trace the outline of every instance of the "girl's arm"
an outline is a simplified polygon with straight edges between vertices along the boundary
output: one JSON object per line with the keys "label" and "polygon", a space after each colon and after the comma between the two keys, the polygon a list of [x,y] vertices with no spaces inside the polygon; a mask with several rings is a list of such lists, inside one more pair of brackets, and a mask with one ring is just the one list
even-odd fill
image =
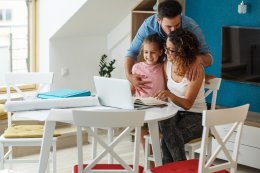
{"label": "girl's arm", "polygon": [[201,87],[202,83],[204,79],[204,70],[202,66],[200,69],[200,72],[203,75],[201,75],[195,80],[191,81],[188,85],[187,89],[183,98],[181,97],[179,97],[172,93],[168,90],[166,90],[159,92],[154,96],[159,99],[164,100],[168,98],[177,105],[181,107],[186,110],[189,110],[192,106],[196,98]]}

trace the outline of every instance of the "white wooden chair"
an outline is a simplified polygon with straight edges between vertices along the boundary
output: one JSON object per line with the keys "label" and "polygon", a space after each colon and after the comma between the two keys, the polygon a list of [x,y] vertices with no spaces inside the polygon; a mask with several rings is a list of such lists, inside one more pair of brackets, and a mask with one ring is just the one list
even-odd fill
{"label": "white wooden chair", "polygon": [[[115,172],[142,173],[143,169],[139,164],[139,156],[140,134],[140,129],[143,124],[145,112],[133,110],[129,111],[123,110],[105,110],[95,111],[73,110],[73,116],[75,125],[77,125],[77,134],[78,156],[78,165],[74,165],[74,173],[82,173],[83,166],[82,145],[82,133],[81,131],[83,127],[87,130],[88,134],[94,137],[97,142],[105,149],[98,154],[93,160],[89,161],[87,165],[84,164],[84,172],[99,172],[97,171],[105,172],[110,172],[117,173]],[[130,132],[135,128],[135,142],[134,147],[133,162],[131,167],[120,156],[117,152],[116,154],[115,146],[119,143],[121,139],[130,134]],[[104,127],[114,128],[123,127],[124,129],[117,137],[110,142],[105,142],[93,131],[93,127],[97,128]],[[110,154],[119,164],[98,164],[100,161],[106,154]]]}
{"label": "white wooden chair", "polygon": [[[209,84],[205,84],[205,87],[206,91],[204,95],[204,98],[208,97],[211,93],[212,94],[211,105],[210,110],[215,110],[217,97],[217,93],[220,87],[221,82],[221,78],[214,78],[209,81],[210,82]],[[199,149],[201,144],[201,138],[199,138],[194,140],[193,140],[185,144],[185,151],[189,151],[188,152],[189,159],[194,159],[195,155],[195,150]],[[145,156],[144,168],[145,170],[149,169],[149,161],[154,161],[154,159],[152,155],[149,153],[151,153],[150,148],[151,142],[150,137],[151,136],[147,135],[145,137],[144,135],[145,141],[145,152],[144,150]],[[208,145],[211,146],[211,143]],[[208,153],[209,155],[211,154],[209,153]],[[211,136],[210,137],[211,139]]]}
{"label": "white wooden chair", "polygon": [[[174,162],[167,164],[151,169],[151,173],[175,173],[179,172],[200,173],[212,173],[210,172],[219,173],[228,173],[227,169],[232,173],[237,173],[237,163],[239,152],[240,143],[243,127],[244,122],[246,118],[248,112],[249,104],[233,108],[213,110],[207,110],[203,111],[203,123],[202,121],[203,128],[203,132],[201,150],[199,161],[198,159],[194,159],[182,161]],[[215,151],[212,151],[213,154],[210,156],[207,155],[208,139],[209,133],[212,133],[215,137],[218,144]],[[225,136],[220,135],[217,130],[217,126],[225,125],[227,124],[231,125],[230,128]],[[213,163],[221,151],[226,156],[226,161],[217,163]],[[230,138],[234,138],[234,143],[227,142]]]}
{"label": "white wooden chair", "polygon": [[[7,93],[7,102],[12,102],[11,95],[16,94],[20,101],[31,99],[35,99],[38,92],[49,90],[52,83],[53,77],[53,73],[43,73],[31,72],[29,73],[9,73],[5,74],[5,81]],[[28,136],[23,137],[15,138],[17,137],[7,138],[4,133],[0,138],[0,170],[4,168],[4,164],[9,164],[10,169],[13,163],[37,163],[40,161],[38,160],[13,159],[13,147],[18,146],[20,147],[25,146],[39,146],[40,148],[42,142],[42,138],[37,137],[26,137]],[[57,138],[53,138],[52,147],[52,157],[53,167],[53,172],[56,173],[56,144]],[[11,129],[13,121],[15,121],[14,117],[18,117],[21,112],[8,112],[8,129],[6,130]],[[35,85],[36,91],[30,92],[29,96],[18,87],[22,87],[23,84]],[[12,94],[11,91],[12,87],[17,93]],[[4,149],[6,147],[8,147],[8,150],[5,154]],[[17,126],[15,127],[19,128],[22,126]],[[20,118],[19,121],[24,119]],[[30,128],[30,125],[27,126]]]}
{"label": "white wooden chair", "polygon": [[[102,129],[107,131],[107,140],[108,142],[112,142],[114,137],[114,130],[116,129],[110,128],[102,128]],[[93,136],[92,139],[92,159],[94,159],[97,155],[97,142],[95,138]],[[109,164],[113,164],[113,158],[109,153],[107,159]],[[94,128],[94,127],[92,128],[94,132],[95,133],[97,134],[98,132],[98,128]]]}
{"label": "white wooden chair", "polygon": [[[217,97],[217,93],[220,87],[221,81],[223,79],[219,78],[214,78],[209,81],[210,82],[209,84],[205,84],[205,89],[207,90],[204,95],[205,98],[212,94],[211,105],[210,110],[215,110]],[[195,151],[200,148],[201,144],[201,139],[196,139],[191,141],[186,144],[185,145],[185,151],[189,151],[188,152],[189,159],[194,159],[195,157]],[[210,139],[210,143],[209,146],[211,146],[211,140],[212,136],[210,135],[209,134]],[[209,155],[212,153],[208,153]]]}

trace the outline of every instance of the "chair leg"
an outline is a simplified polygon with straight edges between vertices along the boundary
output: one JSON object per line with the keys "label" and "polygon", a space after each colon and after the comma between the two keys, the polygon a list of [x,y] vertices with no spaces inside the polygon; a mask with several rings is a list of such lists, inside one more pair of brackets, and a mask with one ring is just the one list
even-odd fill
{"label": "chair leg", "polygon": [[148,158],[150,154],[149,137],[150,138],[149,136],[145,136],[144,139],[145,137],[145,141],[144,156],[145,154],[144,163],[144,171],[148,171],[148,169],[150,169],[149,159]]}
{"label": "chair leg", "polygon": [[53,154],[52,159],[53,169],[53,173],[56,173],[56,141],[53,141],[52,150],[53,150],[52,153]]}
{"label": "chair leg", "polygon": [[195,157],[194,151],[192,147],[188,150],[188,155],[189,159],[194,159]]}
{"label": "chair leg", "polygon": [[210,137],[208,141],[207,148],[207,158],[209,159],[211,157],[212,153],[211,154],[212,150],[212,137]]}
{"label": "chair leg", "polygon": [[[108,131],[107,139],[108,143],[111,143],[113,140],[113,128],[109,128]],[[108,154],[108,164],[113,164],[113,158],[111,154]]]}
{"label": "chair leg", "polygon": [[[93,136],[92,139],[92,159],[94,159],[96,157],[97,153],[97,142]],[[92,129],[96,135],[97,132],[97,129],[96,128],[92,128]]]}
{"label": "chair leg", "polygon": [[82,140],[82,128],[79,126],[77,126],[77,140],[78,156],[78,173],[83,173],[83,155]]}
{"label": "chair leg", "polygon": [[[10,152],[8,156],[8,160],[13,160],[13,147],[11,146],[8,147],[8,153],[10,150]],[[13,166],[12,162],[10,162],[9,167],[10,170],[12,170]]]}
{"label": "chair leg", "polygon": [[4,169],[4,147],[3,143],[0,143],[0,170]]}
{"label": "chair leg", "polygon": [[48,162],[47,169],[47,173],[50,173],[50,159]]}

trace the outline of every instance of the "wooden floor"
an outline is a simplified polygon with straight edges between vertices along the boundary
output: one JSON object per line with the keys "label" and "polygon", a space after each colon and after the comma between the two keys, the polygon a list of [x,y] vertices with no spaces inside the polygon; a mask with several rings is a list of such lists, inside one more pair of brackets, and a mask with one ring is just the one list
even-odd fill
{"label": "wooden floor", "polygon": [[[77,154],[76,147],[72,147],[74,148],[70,148],[58,150],[57,155],[57,173],[70,173],[72,172],[72,168],[74,164],[77,160]],[[131,142],[131,139],[129,135],[129,137],[122,141],[117,149],[120,153],[125,153],[121,155],[129,164],[132,160],[132,156],[131,152],[133,148],[133,142]],[[38,164],[18,164],[14,165],[13,170],[19,171],[19,173],[36,173]],[[255,169],[240,165],[238,167],[238,173],[260,173],[260,169]],[[84,155],[85,159],[91,157],[91,144],[89,144],[84,146]],[[143,150],[141,150],[140,157],[140,164],[143,165]],[[25,157],[26,158],[30,157],[31,158],[36,158],[40,156],[38,155],[34,155]]]}

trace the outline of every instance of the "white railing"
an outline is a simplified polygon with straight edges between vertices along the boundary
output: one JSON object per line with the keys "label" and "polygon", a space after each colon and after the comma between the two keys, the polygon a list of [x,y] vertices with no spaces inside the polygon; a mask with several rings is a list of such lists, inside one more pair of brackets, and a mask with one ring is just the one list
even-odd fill
{"label": "white railing", "polygon": [[[29,71],[29,63],[28,58],[29,60],[28,38],[27,29],[26,30],[27,26],[26,26],[21,27],[9,28],[0,27],[0,31],[5,29],[5,34],[0,34],[0,58],[1,62],[0,67],[0,71],[2,74],[6,72],[25,72]],[[6,32],[7,28],[10,32]]]}

